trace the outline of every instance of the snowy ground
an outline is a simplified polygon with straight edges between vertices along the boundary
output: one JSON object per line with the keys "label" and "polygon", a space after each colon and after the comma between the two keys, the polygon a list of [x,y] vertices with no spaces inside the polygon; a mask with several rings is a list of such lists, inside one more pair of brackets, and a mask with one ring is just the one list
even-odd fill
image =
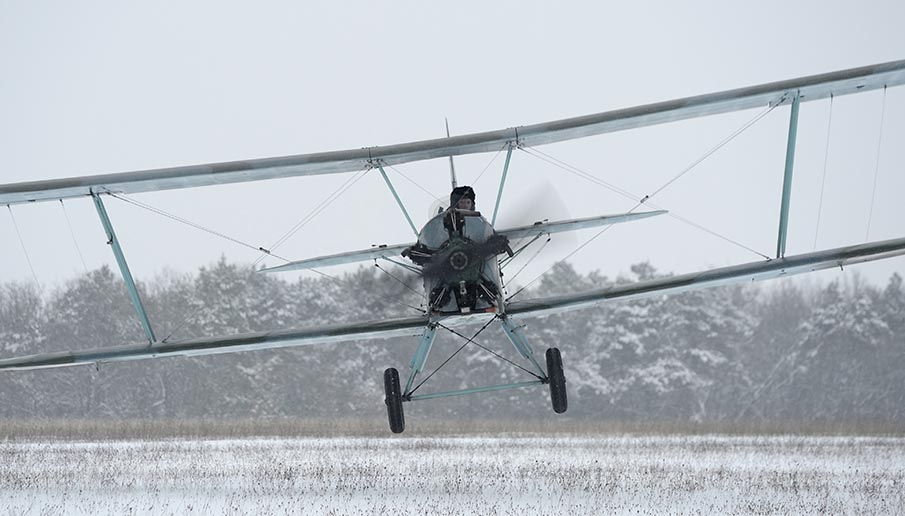
{"label": "snowy ground", "polygon": [[0,514],[161,514],[184,513],[217,514],[571,514],[703,514],[726,513],[761,514],[905,514],[905,438],[669,436],[513,437],[388,438],[262,438],[258,439],[65,442],[50,440],[8,441],[0,444]]}

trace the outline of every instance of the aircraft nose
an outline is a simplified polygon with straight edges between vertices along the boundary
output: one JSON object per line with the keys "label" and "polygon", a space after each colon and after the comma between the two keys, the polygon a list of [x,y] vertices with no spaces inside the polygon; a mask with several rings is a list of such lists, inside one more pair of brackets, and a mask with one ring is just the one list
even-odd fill
{"label": "aircraft nose", "polygon": [[464,269],[468,266],[469,261],[468,257],[465,253],[461,251],[457,251],[450,256],[449,261],[451,267],[455,270],[460,271]]}

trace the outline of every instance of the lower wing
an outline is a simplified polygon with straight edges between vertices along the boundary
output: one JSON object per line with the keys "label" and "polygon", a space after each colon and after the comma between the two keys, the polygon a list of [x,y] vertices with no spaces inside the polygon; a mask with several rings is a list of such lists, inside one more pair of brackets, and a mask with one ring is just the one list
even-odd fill
{"label": "lower wing", "polygon": [[[591,307],[609,301],[630,300],[742,282],[769,279],[905,255],[905,238],[876,242],[726,267],[565,295],[509,303],[506,308],[507,313],[521,317],[542,316]],[[134,360],[170,356],[191,356],[346,341],[393,338],[419,335],[431,320],[426,315],[361,323],[329,325],[300,329],[263,332],[161,343],[125,346],[83,351],[43,354],[0,360],[0,370],[21,370],[58,367],[104,362]],[[480,322],[497,314],[481,314],[444,316],[444,326],[456,326]]]}
{"label": "lower wing", "polygon": [[541,316],[590,307],[604,302],[620,300],[633,300],[659,295],[676,293],[742,282],[765,280],[905,255],[905,238],[900,238],[826,250],[780,258],[737,265],[640,282],[601,288],[589,291],[546,298],[512,302],[507,307],[508,313],[524,316]]}

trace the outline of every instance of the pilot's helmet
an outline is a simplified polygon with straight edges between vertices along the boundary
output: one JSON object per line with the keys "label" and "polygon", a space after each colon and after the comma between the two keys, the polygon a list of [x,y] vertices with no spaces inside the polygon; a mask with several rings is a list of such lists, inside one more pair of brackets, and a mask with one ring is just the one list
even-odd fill
{"label": "pilot's helmet", "polygon": [[472,187],[468,186],[456,186],[452,191],[450,195],[450,206],[455,207],[461,199],[471,199],[473,203],[475,200],[475,193]]}

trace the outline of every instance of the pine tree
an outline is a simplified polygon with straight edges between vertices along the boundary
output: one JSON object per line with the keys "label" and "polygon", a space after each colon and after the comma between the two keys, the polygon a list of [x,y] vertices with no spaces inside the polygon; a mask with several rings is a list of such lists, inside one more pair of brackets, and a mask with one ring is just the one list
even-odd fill
{"label": "pine tree", "polygon": [[0,352],[5,355],[18,354],[25,352],[35,352],[43,339],[42,329],[45,325],[43,304],[40,294],[34,285],[30,283],[11,283],[0,286]]}
{"label": "pine tree", "polygon": [[[37,353],[43,345],[46,322],[46,312],[40,293],[32,283],[9,283],[0,285],[0,354],[3,358],[19,355]],[[0,374],[0,415],[8,417],[24,417],[38,415],[38,409],[35,405],[33,394],[36,388],[34,374]]]}
{"label": "pine tree", "polygon": [[[718,422],[730,416],[737,421],[855,422],[859,425],[905,423],[905,294],[900,276],[894,275],[882,291],[857,283],[827,285],[812,298],[790,283],[762,293],[745,285],[623,302],[609,302],[581,311],[520,320],[540,362],[547,347],[559,347],[563,354],[572,404],[567,417],[614,420]],[[405,378],[418,338],[405,338],[299,347],[190,358],[172,358],[0,375],[0,417],[210,417],[294,416],[365,417],[383,424],[381,371],[396,366]],[[338,277],[307,277],[292,283],[222,259],[189,275],[163,275],[148,289],[138,286],[159,338],[181,339],[413,315],[420,302],[418,279],[397,270],[365,267]],[[13,355],[142,343],[145,339],[121,279],[108,268],[101,268],[64,285],[42,301],[40,293],[23,284],[0,284],[0,352]],[[525,389],[409,405],[415,418],[553,417],[545,389]],[[470,344],[422,392],[527,380],[531,377]],[[632,266],[632,276],[611,281],[599,274],[582,275],[561,262],[519,298],[540,297],[659,277],[655,268],[647,263]],[[465,342],[441,329],[425,375]],[[496,325],[477,339],[480,343],[522,364]],[[471,337],[476,327],[456,330]]]}
{"label": "pine tree", "polygon": [[790,361],[791,367],[781,393],[787,402],[782,416],[794,421],[826,423],[858,419],[875,413],[871,402],[876,399],[878,385],[874,379],[883,368],[882,359],[890,336],[889,327],[880,316],[876,304],[876,295],[871,289],[856,284],[849,292],[844,291],[837,282],[833,282],[821,291],[811,316],[802,326],[802,338]]}
{"label": "pine tree", "polygon": [[735,422],[746,421],[761,424],[775,418],[776,410],[785,404],[785,400],[770,395],[776,382],[782,380],[790,353],[800,341],[799,328],[811,313],[811,307],[803,292],[793,280],[779,280],[772,288],[762,291],[754,308],[755,317],[758,322],[749,344],[742,353],[743,367],[750,386],[747,391],[740,394],[736,402],[733,418]]}

